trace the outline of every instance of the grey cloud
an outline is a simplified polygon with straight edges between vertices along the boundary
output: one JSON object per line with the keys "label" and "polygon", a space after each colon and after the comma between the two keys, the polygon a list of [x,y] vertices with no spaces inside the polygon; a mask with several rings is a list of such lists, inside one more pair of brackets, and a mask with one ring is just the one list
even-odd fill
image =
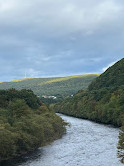
{"label": "grey cloud", "polygon": [[19,78],[23,78],[26,71],[29,77],[53,76],[68,75],[82,73],[87,73],[102,72],[107,65],[120,59],[123,57],[124,47],[123,49],[124,41],[124,25],[123,21],[124,15],[124,2],[121,0],[100,0],[77,0],[38,0],[5,0],[7,1],[0,0],[0,67],[1,71],[0,76],[1,80],[5,80]]}

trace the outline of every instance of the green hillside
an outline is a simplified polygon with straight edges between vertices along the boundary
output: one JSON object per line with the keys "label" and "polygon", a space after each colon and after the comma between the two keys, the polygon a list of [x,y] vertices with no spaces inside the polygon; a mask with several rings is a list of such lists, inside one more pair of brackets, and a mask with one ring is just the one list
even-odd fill
{"label": "green hillside", "polygon": [[[72,97],[67,99],[62,102],[55,105],[54,108],[56,111],[62,113],[73,116],[92,120],[96,122],[110,124],[121,127],[120,126],[124,125],[124,59],[122,59],[97,78],[90,84],[87,90],[81,90],[76,94]],[[123,131],[120,135],[119,149],[120,149],[119,155],[120,155],[124,156],[123,149],[124,151],[124,135]],[[124,128],[122,128],[123,130],[124,132]]]}
{"label": "green hillside", "polygon": [[118,62],[112,67],[111,67],[105,72],[91,83],[89,87],[89,90],[97,90],[103,88],[114,87],[118,87],[124,85],[124,59],[122,59],[122,60]]}
{"label": "green hillside", "polygon": [[92,81],[92,80],[96,78],[99,74],[90,74],[86,75],[78,75],[66,77],[50,78],[34,78],[24,79],[16,80],[8,82],[4,82],[0,83],[0,89],[7,89],[14,88],[19,90],[24,89],[29,89],[33,90],[33,92],[37,95],[41,97],[42,95],[51,96],[60,96],[65,97],[74,94],[80,89],[86,89],[88,86]]}

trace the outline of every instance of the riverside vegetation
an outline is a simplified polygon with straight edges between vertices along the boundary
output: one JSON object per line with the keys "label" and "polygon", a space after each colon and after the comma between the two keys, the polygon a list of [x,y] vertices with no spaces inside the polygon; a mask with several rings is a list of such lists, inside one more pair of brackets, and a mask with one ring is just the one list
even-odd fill
{"label": "riverside vegetation", "polygon": [[30,90],[26,90],[24,89],[20,91],[14,89],[11,89],[7,90],[0,90],[0,161],[9,159],[26,153],[30,151],[32,151],[39,147],[47,144],[56,139],[61,137],[65,131],[65,123],[62,119],[49,109],[48,109],[46,105],[40,102],[39,98]]}
{"label": "riverside vegetation", "polygon": [[74,97],[69,98],[55,105],[54,105],[53,109],[57,112],[81,118],[92,120],[96,122],[115,125],[113,126],[121,127],[122,130],[120,133],[119,137],[118,150],[118,156],[122,158],[122,162],[124,162],[124,127],[120,126],[124,126],[124,59],[122,59],[111,67],[108,70],[98,77],[89,85],[88,89],[84,90],[80,90],[77,94],[74,95]]}

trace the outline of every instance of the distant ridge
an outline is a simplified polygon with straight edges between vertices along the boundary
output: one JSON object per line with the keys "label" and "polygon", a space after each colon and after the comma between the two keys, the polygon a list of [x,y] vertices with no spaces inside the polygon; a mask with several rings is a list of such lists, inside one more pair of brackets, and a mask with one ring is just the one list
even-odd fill
{"label": "distant ridge", "polygon": [[86,89],[88,86],[92,81],[93,80],[101,74],[86,74],[84,75],[77,75],[64,77],[60,77],[42,78],[27,78],[15,80],[5,82],[1,82],[0,85],[0,89],[7,89],[14,88],[19,90],[22,89],[29,89],[33,90],[36,95],[40,96],[45,95],[49,96],[52,95],[57,96],[55,95],[60,95],[64,97],[74,94],[79,90],[82,89]]}

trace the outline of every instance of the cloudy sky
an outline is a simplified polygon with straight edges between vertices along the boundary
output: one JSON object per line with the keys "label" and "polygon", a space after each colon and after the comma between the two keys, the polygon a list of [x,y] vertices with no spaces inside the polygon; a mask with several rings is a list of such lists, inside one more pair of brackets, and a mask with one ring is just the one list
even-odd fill
{"label": "cloudy sky", "polygon": [[115,62],[124,57],[124,0],[0,0],[0,81],[4,81],[22,78],[25,78],[25,72],[27,77],[39,77],[62,76],[77,74],[92,73],[100,73]]}

